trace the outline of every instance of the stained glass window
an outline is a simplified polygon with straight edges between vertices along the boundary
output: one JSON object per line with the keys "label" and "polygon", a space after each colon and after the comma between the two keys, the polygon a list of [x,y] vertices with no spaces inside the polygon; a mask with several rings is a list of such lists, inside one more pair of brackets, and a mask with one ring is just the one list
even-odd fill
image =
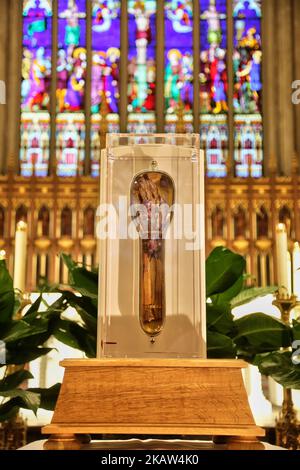
{"label": "stained glass window", "polygon": [[20,167],[22,176],[30,176],[34,173],[38,176],[44,176],[48,175],[49,157],[50,127],[50,89],[52,42],[52,0],[24,0],[23,5],[23,47],[22,70],[21,101],[21,132]]}
{"label": "stained glass window", "polygon": [[227,122],[228,106],[227,54],[227,17],[226,13],[227,9],[226,0],[200,0],[200,134],[202,144],[206,151],[207,161],[207,174],[211,177],[224,177],[226,174],[226,163],[228,151],[228,126]]}
{"label": "stained glass window", "polygon": [[[230,17],[228,13],[229,0],[168,0],[162,3],[164,10],[158,10],[159,2],[152,0],[127,0],[124,4],[119,0],[23,0],[23,43],[21,97],[20,171],[22,176],[45,176],[49,174],[49,161],[55,162],[58,176],[71,177],[82,175],[89,167],[91,176],[98,177],[100,169],[99,158],[107,132],[130,132],[147,133],[156,132],[156,122],[165,122],[165,132],[176,132],[178,123],[183,124],[186,132],[194,132],[194,122],[200,123],[199,129],[202,147],[206,150],[208,177],[226,177],[228,159],[233,159],[235,175],[239,177],[261,177],[263,172],[262,61],[261,26],[261,0],[231,0]],[[164,77],[162,101],[165,105],[156,109],[156,76]],[[120,70],[120,63],[127,61],[127,69]],[[127,85],[127,96],[120,99],[120,95]],[[157,66],[165,68],[157,73]],[[233,155],[229,155],[229,149],[233,149]],[[234,51],[229,57],[228,50]]]}
{"label": "stained glass window", "polygon": [[182,112],[185,123],[186,132],[193,132],[193,0],[184,2],[180,1],[168,1],[164,3],[165,23],[165,81],[164,83],[166,128],[166,132],[175,132],[178,114]]}
{"label": "stained glass window", "polygon": [[99,160],[101,145],[100,141],[101,119],[106,119],[106,123],[102,122],[104,129],[110,132],[119,132],[119,82],[120,72],[119,68],[120,60],[120,1],[106,1],[92,0],[92,58],[91,81],[91,110],[92,114],[91,129],[91,168],[92,176],[99,176]]}
{"label": "stained glass window", "polygon": [[156,1],[149,0],[139,1],[129,0],[127,4],[128,8],[128,114],[128,132],[155,132],[155,108],[156,50]]}
{"label": "stained glass window", "polygon": [[262,106],[261,100],[262,82],[261,66],[262,60],[261,35],[261,0],[256,0],[246,1],[234,0],[233,4],[234,26],[234,54],[233,58],[234,74],[234,116],[235,131],[234,135],[235,151],[234,155],[236,175],[240,177],[248,177],[246,176],[258,177],[262,177],[263,145]]}

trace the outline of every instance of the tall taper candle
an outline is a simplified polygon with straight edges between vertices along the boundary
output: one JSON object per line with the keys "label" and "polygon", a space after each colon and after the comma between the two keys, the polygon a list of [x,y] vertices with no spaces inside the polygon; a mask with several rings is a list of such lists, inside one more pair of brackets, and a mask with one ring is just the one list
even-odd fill
{"label": "tall taper candle", "polygon": [[293,291],[294,295],[296,295],[298,300],[300,300],[300,246],[298,242],[297,241],[294,245],[293,254]]}
{"label": "tall taper candle", "polygon": [[276,228],[276,248],[277,270],[277,281],[280,288],[286,288],[281,290],[283,294],[287,294],[289,285],[288,278],[288,265],[287,260],[288,244],[286,227],[284,223],[279,223]]}
{"label": "tall taper candle", "polygon": [[26,278],[26,273],[27,251],[27,224],[22,221],[18,222],[15,237],[15,244],[14,267],[14,288],[19,290],[24,293],[25,292]]}

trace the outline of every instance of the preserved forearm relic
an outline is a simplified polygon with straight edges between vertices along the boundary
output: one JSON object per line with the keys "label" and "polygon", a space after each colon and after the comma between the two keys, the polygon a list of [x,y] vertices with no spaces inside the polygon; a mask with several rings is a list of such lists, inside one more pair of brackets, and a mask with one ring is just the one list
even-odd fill
{"label": "preserved forearm relic", "polygon": [[141,327],[144,332],[151,337],[151,341],[154,342],[154,337],[158,335],[162,330],[164,325],[166,315],[165,286],[165,235],[172,218],[172,207],[174,203],[175,193],[174,183],[171,177],[165,172],[157,170],[156,166],[156,162],[152,162],[152,170],[140,172],[134,178],[132,182],[130,194],[131,198],[131,213],[140,237],[139,264],[140,262],[140,289],[139,318]]}

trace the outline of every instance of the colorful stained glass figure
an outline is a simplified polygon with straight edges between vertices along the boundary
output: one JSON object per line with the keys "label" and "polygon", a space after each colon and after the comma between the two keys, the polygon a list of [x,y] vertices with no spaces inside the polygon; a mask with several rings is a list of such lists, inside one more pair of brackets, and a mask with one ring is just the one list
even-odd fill
{"label": "colorful stained glass figure", "polygon": [[52,0],[24,0],[23,5],[23,47],[22,70],[21,99],[21,134],[20,157],[20,170],[22,176],[31,176],[34,172],[36,176],[47,176],[49,163],[50,119],[49,109],[50,105],[50,92],[52,41]]}
{"label": "colorful stained glass figure", "polygon": [[86,70],[86,25],[85,0],[58,0],[58,47],[57,70],[57,112],[80,111],[84,110],[84,101]]}
{"label": "colorful stained glass figure", "polygon": [[86,42],[86,0],[58,0],[58,46],[57,69],[57,83],[56,98],[57,108],[56,127],[56,142],[57,174],[60,176],[75,176],[82,173],[83,168],[85,141],[85,96],[86,74],[87,59]]}
{"label": "colorful stained glass figure", "polygon": [[261,67],[262,56],[261,43],[261,8],[260,1],[240,1],[236,0],[234,3],[234,54],[233,58],[234,70],[234,108],[236,113],[257,113],[261,112],[261,92],[262,88]]}
{"label": "colorful stained glass figure", "polygon": [[234,20],[234,53],[233,57],[234,75],[234,89],[235,133],[235,151],[236,175],[242,177],[252,176],[253,177],[261,177],[263,172],[262,166],[263,154],[262,105],[261,101],[262,85],[262,76],[261,69],[262,59],[261,36],[261,0],[256,0],[246,1],[234,0],[233,10]]}
{"label": "colorful stained glass figure", "polygon": [[84,113],[61,113],[57,115],[56,141],[57,171],[58,176],[67,177],[73,177],[79,174],[83,174],[83,168],[85,153],[85,117]]}
{"label": "colorful stained glass figure", "polygon": [[[165,96],[166,131],[175,131],[176,125],[176,121],[172,115],[176,114],[181,106],[183,111],[183,117],[189,123],[188,115],[192,115],[193,107],[193,1],[188,1],[184,2],[180,1],[169,1],[164,3],[165,23]],[[191,125],[189,131],[194,130]]]}
{"label": "colorful stained glass figure", "polygon": [[91,82],[91,110],[92,114],[91,135],[91,172],[92,176],[99,176],[99,158],[101,146],[100,137],[99,133],[102,125],[103,131],[114,132],[119,132],[119,78],[120,72],[119,68],[120,62],[120,1],[108,0],[109,1],[96,0],[92,0],[92,59]]}
{"label": "colorful stained glass figure", "polygon": [[23,49],[22,70],[21,105],[22,111],[37,111],[49,109],[49,97],[51,70],[52,20],[51,1],[28,0],[24,1],[23,14]]}
{"label": "colorful stained glass figure", "polygon": [[109,113],[119,113],[119,70],[120,48],[120,1],[104,1],[94,0],[92,3],[92,46],[93,50],[92,67],[92,88],[91,92],[92,108],[92,112],[96,113],[100,111],[101,102],[105,101]]}
{"label": "colorful stained glass figure", "polygon": [[227,48],[227,4],[226,0],[200,0],[200,76],[200,135],[204,146],[206,150],[207,172],[208,177],[226,177],[226,163],[228,152],[228,126],[227,122],[228,104],[228,95]]}
{"label": "colorful stained glass figure", "polygon": [[155,86],[156,68],[155,64],[156,32],[156,1],[148,0],[128,0],[128,30],[129,34],[128,41],[128,110],[129,114],[128,119],[128,131],[131,132],[133,127],[135,132],[140,132],[142,128],[152,131],[155,127]]}
{"label": "colorful stained glass figure", "polygon": [[227,94],[228,84],[226,58],[227,51],[226,0],[205,0],[200,2],[200,93],[200,111],[202,114],[211,113],[218,114],[223,113],[227,113],[228,109]]}

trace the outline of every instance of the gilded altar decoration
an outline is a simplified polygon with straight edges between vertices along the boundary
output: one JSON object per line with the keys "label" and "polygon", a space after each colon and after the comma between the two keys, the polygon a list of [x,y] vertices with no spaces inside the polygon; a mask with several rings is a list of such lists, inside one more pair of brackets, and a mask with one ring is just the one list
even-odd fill
{"label": "gilded altar decoration", "polygon": [[[136,175],[133,180],[130,191],[132,216],[140,236],[140,295],[139,318],[141,327],[144,332],[151,337],[151,341],[154,342],[154,337],[158,335],[163,329],[166,314],[165,303],[165,234],[172,217],[172,206],[174,202],[175,190],[174,184],[172,179],[167,173],[156,170],[142,172]],[[157,162],[153,162],[154,169]]]}

